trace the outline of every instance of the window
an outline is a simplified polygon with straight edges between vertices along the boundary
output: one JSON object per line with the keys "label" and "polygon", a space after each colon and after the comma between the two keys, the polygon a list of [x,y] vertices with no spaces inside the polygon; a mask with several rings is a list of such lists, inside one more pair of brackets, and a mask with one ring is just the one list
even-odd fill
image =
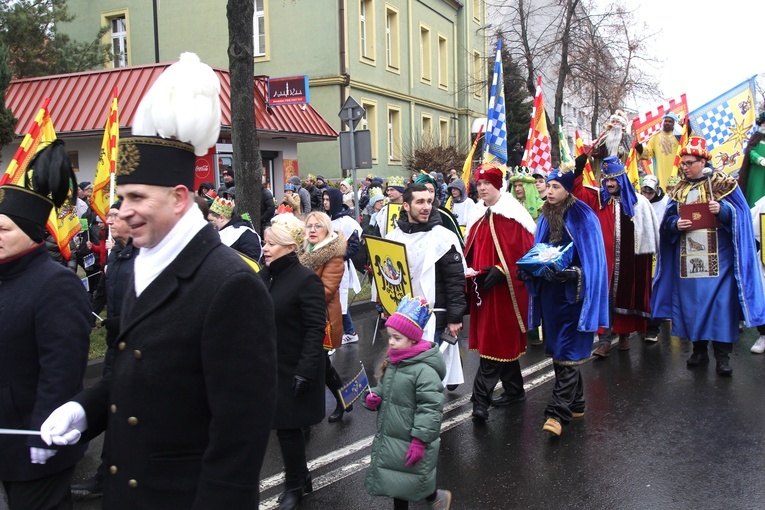
{"label": "window", "polygon": [[79,156],[78,151],[68,151],[67,153],[71,163],[74,172],[79,172]]}
{"label": "window", "polygon": [[473,0],[472,5],[472,15],[474,21],[480,23],[482,18],[482,0]]}
{"label": "window", "polygon": [[387,135],[388,147],[388,159],[392,162],[401,162],[401,111],[397,108],[389,107],[388,110]]}
{"label": "window", "polygon": [[441,146],[445,146],[449,144],[450,140],[449,133],[449,120],[441,118],[439,121],[439,138],[440,136],[439,142]]}
{"label": "window", "polygon": [[421,74],[421,80],[429,83],[431,80],[431,53],[430,30],[421,24],[420,29],[420,52]]}
{"label": "window", "polygon": [[422,141],[424,146],[432,146],[433,137],[433,120],[431,116],[423,113],[422,118],[421,127],[422,137]]}
{"label": "window", "polygon": [[448,50],[447,41],[444,36],[438,35],[438,63],[439,87],[444,88],[448,88]]}
{"label": "window", "polygon": [[372,159],[374,163],[378,161],[378,134],[377,117],[376,104],[375,102],[362,99],[360,103],[366,111],[366,116],[360,121],[360,129],[367,129],[370,131]]}
{"label": "window", "polygon": [[474,50],[473,55],[473,80],[474,98],[481,98],[483,94],[483,89],[485,85],[485,81],[483,77],[482,60],[480,52]]}
{"label": "window", "polygon": [[362,60],[375,61],[374,48],[375,50],[374,31],[374,7],[373,0],[359,0],[359,24],[360,46],[360,53]]}
{"label": "window", "polygon": [[111,35],[111,44],[113,55],[113,67],[115,68],[128,66],[127,39],[127,26],[125,16],[120,17],[115,17],[110,19]]}
{"label": "window", "polygon": [[391,8],[386,6],[386,64],[389,69],[398,71],[400,68],[400,55],[398,16],[398,12]]}
{"label": "window", "polygon": [[264,0],[255,0],[254,27],[254,56],[266,56],[266,36]]}

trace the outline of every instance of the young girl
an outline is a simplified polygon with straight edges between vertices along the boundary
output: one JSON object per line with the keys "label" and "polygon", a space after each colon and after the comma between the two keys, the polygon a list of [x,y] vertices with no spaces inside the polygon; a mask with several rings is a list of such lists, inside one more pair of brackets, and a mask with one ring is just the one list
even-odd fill
{"label": "young girl", "polygon": [[446,510],[450,509],[451,495],[449,491],[436,489],[436,467],[440,443],[439,438],[444,397],[441,381],[445,375],[445,365],[438,346],[422,338],[423,330],[431,314],[428,302],[422,298],[405,296],[394,313],[386,322],[390,348],[389,357],[383,365],[383,374],[379,383],[366,398],[367,408],[379,411],[377,423],[378,429],[373,442],[370,465],[365,480],[365,488],[372,496],[386,496],[394,498],[394,510],[407,510],[409,501],[427,500],[433,509]]}

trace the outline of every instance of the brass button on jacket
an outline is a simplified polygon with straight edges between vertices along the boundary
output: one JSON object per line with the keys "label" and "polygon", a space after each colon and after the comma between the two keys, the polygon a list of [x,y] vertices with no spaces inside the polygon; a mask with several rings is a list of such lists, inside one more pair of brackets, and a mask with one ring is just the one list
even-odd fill
{"label": "brass button on jacket", "polygon": [[116,474],[118,470],[116,465],[111,465],[113,466],[110,466],[109,470],[111,474]]}
{"label": "brass button on jacket", "polygon": [[134,353],[135,358],[137,359],[141,359],[142,357],[142,352],[139,350],[135,350]]}
{"label": "brass button on jacket", "polygon": [[119,350],[124,350],[126,346],[126,343],[124,342],[119,342],[117,346]]}
{"label": "brass button on jacket", "polygon": [[136,426],[138,423],[138,419],[135,417],[129,417],[127,421],[128,421],[128,424],[132,426]]}
{"label": "brass button on jacket", "polygon": [[137,488],[138,484],[137,480],[133,479],[132,479],[128,481],[128,483],[129,487],[133,488]]}

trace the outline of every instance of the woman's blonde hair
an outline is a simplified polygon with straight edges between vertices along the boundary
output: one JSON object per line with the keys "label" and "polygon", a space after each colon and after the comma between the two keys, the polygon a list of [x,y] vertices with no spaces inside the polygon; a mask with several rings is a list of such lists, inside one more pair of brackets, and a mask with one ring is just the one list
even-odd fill
{"label": "woman's blonde hair", "polygon": [[[319,211],[312,211],[307,215],[305,220],[305,224],[308,224],[311,219],[317,224],[321,225],[326,232],[327,232],[327,236],[332,236],[333,230],[330,217],[326,213]],[[304,244],[303,248],[307,249],[309,244],[307,230],[305,234]]]}
{"label": "woman's blonde hair", "polygon": [[297,250],[302,247],[304,235],[304,223],[299,219],[293,215],[288,213],[275,216],[271,221],[271,226],[265,230],[264,235],[269,234],[272,240],[277,244],[284,246],[288,246],[295,245]]}

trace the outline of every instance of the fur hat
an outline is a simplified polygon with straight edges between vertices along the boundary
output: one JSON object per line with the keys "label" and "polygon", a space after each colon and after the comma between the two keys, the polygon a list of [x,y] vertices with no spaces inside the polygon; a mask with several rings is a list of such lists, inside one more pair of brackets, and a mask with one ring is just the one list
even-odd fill
{"label": "fur hat", "polygon": [[499,190],[503,189],[503,171],[493,163],[484,163],[477,168],[475,178],[476,182],[483,179],[490,183]]}
{"label": "fur hat", "polygon": [[419,297],[411,298],[407,295],[402,298],[395,313],[388,318],[385,325],[392,328],[411,339],[418,340],[422,339],[423,333],[431,314],[430,306],[425,298]]}
{"label": "fur hat", "polygon": [[217,197],[210,206],[210,212],[215,213],[219,215],[228,219],[232,217],[233,213],[234,203],[229,200],[223,198]]}
{"label": "fur hat", "polygon": [[687,144],[682,149],[680,153],[681,156],[690,155],[700,157],[706,160],[711,160],[711,154],[707,150],[707,143],[705,138],[698,136],[693,136],[688,139]]}

